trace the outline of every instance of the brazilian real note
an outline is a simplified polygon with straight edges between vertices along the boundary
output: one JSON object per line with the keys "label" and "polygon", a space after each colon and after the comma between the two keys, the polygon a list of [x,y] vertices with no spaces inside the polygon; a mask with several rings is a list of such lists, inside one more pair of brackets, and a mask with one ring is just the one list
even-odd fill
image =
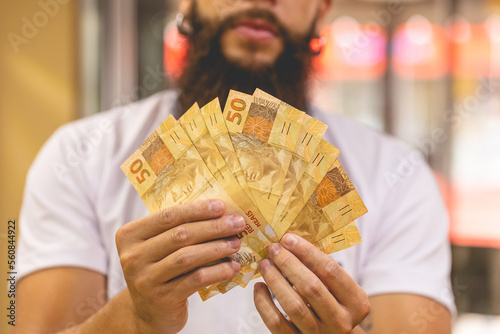
{"label": "brazilian real note", "polygon": [[344,227],[337,231],[315,242],[315,245],[325,253],[327,254],[331,254],[351,247],[360,244],[362,240],[361,236],[355,222],[355,220]]}
{"label": "brazilian real note", "polygon": [[285,208],[306,169],[313,159],[321,141],[326,131],[328,126],[325,124],[304,113],[300,120],[300,127],[299,140],[296,144],[291,163],[285,178],[284,187],[271,223],[274,226]]}
{"label": "brazilian real note", "polygon": [[[239,207],[244,208],[247,215],[256,221],[258,221],[263,228],[263,234],[271,242],[277,241],[275,233],[252,201],[245,192],[235,177],[230,170],[214,142],[202,115],[202,110],[215,108],[218,103],[218,99],[216,99],[200,109],[196,103],[178,120],[188,135],[208,168],[212,173],[217,181],[235,201]],[[237,276],[226,282],[220,283],[219,291],[224,293],[233,287],[238,285],[243,287],[246,286],[255,273],[257,267],[256,262],[249,262],[242,266]],[[252,245],[252,249],[258,249],[264,245],[263,241],[252,236],[247,236],[247,242]],[[240,260],[240,264],[245,262]]]}
{"label": "brazilian real note", "polygon": [[277,235],[280,239],[289,229],[308,201],[336,160],[340,152],[337,148],[332,145],[325,140],[321,140],[320,144],[311,161],[307,166],[307,167],[293,192],[280,217],[272,226]]}
{"label": "brazilian real note", "polygon": [[[247,183],[231,140],[221,109],[218,98],[216,98],[201,109],[201,113],[206,126],[217,148],[227,164],[230,170],[236,178],[238,182],[249,197],[253,199],[253,196]],[[235,110],[241,107],[237,101],[233,101],[234,105],[231,107]]]}
{"label": "brazilian real note", "polygon": [[301,211],[294,220],[288,231],[299,234],[312,243],[314,243],[330,235],[346,226],[367,212],[367,209],[339,161],[337,159],[322,180]]}
{"label": "brazilian real note", "polygon": [[[276,236],[271,227],[255,205],[245,192],[229,168],[216,146],[204,121],[201,110],[210,107],[215,104],[219,104],[217,99],[200,109],[196,102],[179,120],[179,122],[189,137],[194,146],[202,158],[205,164],[211,172],[217,182],[225,191],[241,208],[245,208],[245,218],[254,222],[259,228],[260,232],[259,236],[265,236],[268,240],[272,242],[276,241]],[[261,240],[255,240],[255,248],[262,247]],[[248,237],[249,242],[254,241],[254,237]]]}
{"label": "brazilian real note", "polygon": [[230,136],[247,183],[252,193],[254,201],[261,211],[267,221],[271,222],[284,185],[286,175],[298,137],[300,129],[299,120],[303,112],[296,110],[286,110],[282,107],[287,105],[259,91],[252,96],[231,90],[223,114]]}
{"label": "brazilian real note", "polygon": [[[238,206],[232,193],[228,194],[225,190],[217,181],[205,163],[181,125],[171,116],[161,124],[129,159],[120,167],[141,197],[151,213],[173,206],[192,202],[197,200],[215,198],[223,200],[226,204],[228,214],[237,214],[242,216],[246,222],[245,232],[237,236],[241,239],[241,247],[237,254],[231,257],[235,261],[239,262],[242,267],[246,266],[251,263],[259,261],[266,256],[267,246],[271,243],[265,233],[265,227],[252,216]],[[213,290],[199,290],[201,298],[206,298],[213,295]]]}

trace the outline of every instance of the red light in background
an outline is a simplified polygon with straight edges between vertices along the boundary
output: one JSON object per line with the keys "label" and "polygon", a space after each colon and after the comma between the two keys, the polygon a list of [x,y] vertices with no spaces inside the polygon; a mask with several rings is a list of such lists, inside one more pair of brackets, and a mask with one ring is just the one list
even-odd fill
{"label": "red light in background", "polygon": [[[463,18],[455,17],[446,28],[433,24],[419,14],[413,17],[406,23],[396,29],[393,38],[393,64],[395,73],[401,77],[419,79],[433,79],[442,77],[449,73],[450,67],[455,76],[476,78],[489,76],[500,77],[500,61],[494,62],[495,59],[500,59],[500,16],[494,14],[483,24],[471,24]],[[317,78],[327,80],[370,80],[383,76],[387,68],[387,59],[386,54],[388,39],[386,31],[378,25],[362,25],[350,17],[342,17],[323,29],[322,36],[326,42],[322,52],[314,61]],[[164,58],[166,71],[170,78],[175,80],[182,72],[189,43],[187,39],[178,33],[175,24],[169,24],[165,30],[164,45]],[[453,63],[450,56],[449,47],[453,43],[454,50]]]}
{"label": "red light in background", "polygon": [[448,73],[450,65],[449,64],[448,48],[449,42],[444,29],[440,26],[431,23],[425,18],[419,15],[415,15],[406,23],[397,28],[394,34],[393,41],[393,64],[395,73],[402,77],[414,79],[434,79],[442,77]]}
{"label": "red light in background", "polygon": [[351,17],[341,17],[332,24],[325,27],[322,32],[322,36],[326,39],[326,44],[322,53],[316,58],[315,62],[316,74],[318,78],[326,80],[368,80],[378,78],[384,75],[387,65],[386,49],[387,47],[387,35],[384,29],[377,25],[369,25],[365,26],[361,25]]}
{"label": "red light in background", "polygon": [[185,36],[180,35],[177,29],[176,25],[171,23],[165,28],[164,39],[164,64],[165,70],[170,79],[173,80],[177,79],[182,73],[185,66],[185,59],[189,46],[189,42]]}
{"label": "red light in background", "polygon": [[[314,58],[314,63],[317,78],[328,80],[368,80],[383,76],[387,66],[386,50],[387,46],[387,35],[384,29],[376,25],[362,26],[352,19],[344,18],[324,28],[321,34],[325,44],[320,55]],[[164,63],[166,71],[169,77],[174,80],[181,74],[185,64],[185,58],[189,44],[188,40],[177,32],[176,24],[169,24],[165,30],[164,39]]]}
{"label": "red light in background", "polygon": [[458,186],[452,186],[450,194],[451,196],[450,219],[451,217],[450,240],[452,244],[473,247],[479,247],[500,248],[500,232],[498,225],[500,214],[498,210],[498,206],[500,202],[500,190],[495,188],[487,189]]}
{"label": "red light in background", "polygon": [[456,18],[450,25],[450,35],[454,44],[455,56],[453,67],[453,72],[455,76],[468,78],[493,77],[500,77],[500,16],[493,14],[485,23],[477,24],[472,24],[462,18]]}

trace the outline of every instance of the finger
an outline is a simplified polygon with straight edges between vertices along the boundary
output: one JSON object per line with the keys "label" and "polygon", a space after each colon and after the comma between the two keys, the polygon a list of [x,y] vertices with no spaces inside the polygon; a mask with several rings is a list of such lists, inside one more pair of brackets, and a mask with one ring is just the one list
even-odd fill
{"label": "finger", "polygon": [[174,297],[174,300],[185,300],[194,293],[203,288],[226,281],[237,275],[240,269],[240,265],[234,261],[227,261],[214,265],[205,267],[201,267],[185,275],[180,276],[166,284],[159,286],[162,294],[172,293]]}
{"label": "finger", "polygon": [[293,287],[288,282],[282,274],[269,260],[266,259],[260,262],[260,271],[267,285],[278,301],[293,323],[301,332],[308,333],[314,333],[318,332],[319,328],[318,320],[312,311]]}
{"label": "finger", "polygon": [[223,201],[216,199],[210,199],[171,207],[152,214],[124,225],[116,232],[116,240],[117,246],[124,246],[138,240],[146,240],[172,228],[188,222],[200,221],[218,218],[225,213],[226,207]]}
{"label": "finger", "polygon": [[311,307],[322,322],[331,322],[332,314],[337,317],[344,318],[348,315],[342,306],[341,306],[321,280],[294,255],[289,251],[278,244],[273,244],[268,247],[268,255],[274,264],[286,277],[304,299]]}
{"label": "finger", "polygon": [[147,269],[150,273],[150,276],[154,282],[160,283],[169,281],[179,276],[211,262],[225,258],[236,253],[240,247],[240,241],[235,237],[230,239],[218,240],[202,244],[195,245],[182,248],[160,261],[154,264]]}
{"label": "finger", "polygon": [[291,333],[297,333],[293,325],[283,315],[279,310],[274,303],[270,293],[267,287],[264,283],[257,283],[254,287],[254,301],[256,308],[260,315],[266,326],[273,334],[280,333],[286,334]]}
{"label": "finger", "polygon": [[245,221],[242,216],[234,215],[228,215],[218,219],[185,224],[176,227],[164,232],[157,236],[149,239],[137,245],[137,251],[144,255],[144,260],[146,263],[157,262],[174,252],[184,247],[202,243],[212,240],[230,237],[242,232],[245,228]]}
{"label": "finger", "polygon": [[366,315],[369,311],[369,302],[366,293],[336,261],[315,246],[299,236],[288,233],[282,239],[281,244],[292,253],[313,272],[318,276],[325,285],[340,303],[354,313],[353,324],[357,325]]}

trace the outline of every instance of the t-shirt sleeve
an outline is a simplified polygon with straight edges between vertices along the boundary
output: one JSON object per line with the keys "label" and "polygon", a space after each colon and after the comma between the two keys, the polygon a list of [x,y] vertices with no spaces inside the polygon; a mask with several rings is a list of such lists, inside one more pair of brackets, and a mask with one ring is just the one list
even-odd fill
{"label": "t-shirt sleeve", "polygon": [[454,316],[457,314],[450,282],[451,254],[448,238],[448,218],[438,186],[432,171],[421,159],[418,166],[399,166],[399,172],[382,171],[387,191],[382,198],[381,210],[377,212],[377,221],[370,228],[374,236],[368,250],[360,283],[369,295],[392,293],[408,293],[426,296],[435,300],[448,307]]}
{"label": "t-shirt sleeve", "polygon": [[65,126],[57,131],[47,142],[41,150],[30,169],[27,177],[22,207],[20,215],[20,233],[18,243],[18,279],[38,270],[62,266],[74,266],[93,270],[105,274],[107,269],[106,250],[102,241],[98,223],[92,203],[93,194],[89,188],[89,184],[85,174],[85,162],[75,149],[78,141],[72,130],[71,126]]}

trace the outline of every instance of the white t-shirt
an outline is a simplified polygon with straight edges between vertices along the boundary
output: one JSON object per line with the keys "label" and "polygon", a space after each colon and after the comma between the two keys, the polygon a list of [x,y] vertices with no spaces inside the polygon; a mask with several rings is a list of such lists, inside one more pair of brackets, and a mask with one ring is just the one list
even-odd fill
{"label": "white t-shirt", "polygon": [[[46,143],[35,160],[28,174],[20,220],[20,238],[18,246],[19,266],[19,278],[41,269],[58,266],[76,266],[94,270],[107,276],[108,298],[112,297],[126,287],[115,244],[115,233],[121,225],[149,214],[140,197],[120,169],[121,165],[171,112],[176,105],[176,92],[166,91],[139,102],[77,121],[61,127]],[[330,126],[324,138],[341,150],[340,160],[369,211],[356,222],[364,242],[359,245],[332,255],[365,290],[368,295],[403,292],[427,296],[444,304],[455,314],[455,309],[449,278],[451,261],[447,234],[448,228],[447,217],[437,185],[431,171],[419,156],[393,139],[342,117],[325,114],[313,108],[312,115]],[[196,293],[189,300],[189,320],[182,333],[264,333],[268,332],[253,305],[253,282],[245,289],[238,287],[227,294],[217,296],[204,303]]]}

